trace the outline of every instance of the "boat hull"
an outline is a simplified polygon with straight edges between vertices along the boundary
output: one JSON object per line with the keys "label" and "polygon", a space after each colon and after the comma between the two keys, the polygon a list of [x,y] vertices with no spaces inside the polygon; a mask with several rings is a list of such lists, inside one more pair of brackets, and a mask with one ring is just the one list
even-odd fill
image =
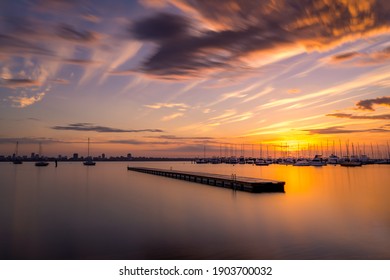
{"label": "boat hull", "polygon": [[40,167],[44,167],[49,165],[49,163],[47,162],[37,162],[36,161],[35,166]]}

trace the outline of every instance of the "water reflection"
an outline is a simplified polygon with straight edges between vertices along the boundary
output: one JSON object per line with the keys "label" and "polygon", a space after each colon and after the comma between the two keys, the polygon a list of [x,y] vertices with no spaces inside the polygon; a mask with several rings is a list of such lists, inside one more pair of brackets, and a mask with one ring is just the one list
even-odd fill
{"label": "water reflection", "polygon": [[[77,163],[63,163],[57,168],[47,168],[41,169],[27,163],[20,166],[1,164],[0,175],[5,183],[0,189],[0,235],[0,258],[5,259],[386,259],[390,258],[390,207],[387,202],[390,192],[387,185],[390,178],[390,166],[367,166],[357,169],[328,166],[322,168],[285,166],[215,165],[198,165],[187,163],[147,163],[151,167],[179,170],[201,171],[221,174],[274,179],[286,181],[285,193],[265,194],[252,194],[162,177],[128,171],[125,163],[101,163],[93,168],[87,168]],[[142,167],[145,163],[133,163]]]}

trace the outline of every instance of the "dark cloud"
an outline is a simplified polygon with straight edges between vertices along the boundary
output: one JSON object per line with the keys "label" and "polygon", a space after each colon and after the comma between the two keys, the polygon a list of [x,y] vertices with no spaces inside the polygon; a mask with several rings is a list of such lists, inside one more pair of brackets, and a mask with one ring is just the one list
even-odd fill
{"label": "dark cloud", "polygon": [[172,135],[162,135],[158,136],[150,136],[149,138],[167,139],[168,140],[211,140],[215,138],[211,137],[180,137]]}
{"label": "dark cloud", "polygon": [[387,63],[390,59],[390,46],[383,49],[370,52],[352,52],[344,53],[336,55],[331,58],[331,62],[335,62],[336,63],[345,61],[349,61],[353,59],[354,59],[352,63],[357,66],[368,66],[378,64],[382,64]]}
{"label": "dark cloud", "polygon": [[83,30],[79,30],[69,25],[63,24],[57,27],[57,35],[65,39],[73,41],[84,42],[91,42],[96,40],[97,39],[95,33],[89,31]]}
{"label": "dark cloud", "polygon": [[356,130],[352,130],[344,129],[344,127],[342,126],[333,126],[335,127],[331,127],[320,129],[303,130],[308,132],[311,134],[340,134],[357,133],[368,132],[373,133],[390,132],[390,130],[380,128],[376,129],[368,129]]}
{"label": "dark cloud", "polygon": [[34,43],[29,42],[12,36],[0,34],[0,53],[13,54],[17,53],[28,54],[42,55],[49,56],[53,55],[53,53],[47,49],[44,48]]}
{"label": "dark cloud", "polygon": [[142,141],[131,139],[127,139],[123,140],[112,140],[108,141],[108,143],[117,144],[123,144],[140,145],[156,145],[177,144],[175,145],[180,144],[180,142],[162,141]]}
{"label": "dark cloud", "polygon": [[386,96],[382,96],[384,97],[380,97],[373,99],[368,99],[359,101],[356,105],[360,110],[367,110],[374,111],[373,105],[379,105],[390,106],[390,97]]}
{"label": "dark cloud", "polygon": [[346,52],[348,53],[344,53],[338,54],[332,57],[333,62],[334,61],[338,61],[337,62],[351,59],[357,56],[359,56],[359,52]]}
{"label": "dark cloud", "polygon": [[99,62],[91,60],[85,59],[63,59],[65,60],[61,60],[65,63],[79,65],[85,65],[98,64]]}
{"label": "dark cloud", "polygon": [[172,14],[162,13],[149,18],[147,18],[134,22],[131,26],[129,30],[135,35],[135,38],[142,40],[160,41],[171,40],[187,36],[190,24],[189,25],[189,20],[181,16]]}
{"label": "dark cloud", "polygon": [[325,116],[328,116],[340,118],[359,119],[366,119],[381,120],[385,120],[390,119],[390,114],[372,115],[356,115],[344,113],[336,113],[332,114],[328,114]]}
{"label": "dark cloud", "polygon": [[[222,69],[226,70],[243,64],[242,59],[258,55],[259,52],[267,52],[279,47],[287,47],[299,45],[304,46],[308,49],[325,49],[353,39],[379,33],[388,28],[390,21],[390,6],[386,0],[380,0],[373,2],[366,2],[362,5],[354,1],[297,1],[293,0],[277,1],[268,0],[264,1],[207,1],[183,0],[177,7],[190,14],[196,19],[191,19],[174,15],[157,14],[134,23],[130,30],[133,36],[141,40],[154,41],[157,45],[156,51],[143,63],[139,70],[163,78],[170,76],[198,76],[204,74],[201,70]],[[352,53],[341,55],[338,59],[352,57]],[[199,26],[196,31],[193,26]]]}
{"label": "dark cloud", "polygon": [[97,126],[90,123],[74,123],[66,126],[57,126],[51,127],[52,129],[56,130],[60,130],[81,131],[93,131],[101,133],[128,133],[149,132],[163,132],[163,130],[157,129],[140,129],[136,130],[132,129],[128,130],[124,129],[120,129],[102,126]]}
{"label": "dark cloud", "polygon": [[13,88],[28,87],[37,86],[41,86],[41,84],[38,80],[26,79],[1,79],[0,87]]}
{"label": "dark cloud", "polygon": [[52,138],[39,138],[27,137],[24,137],[20,138],[0,138],[0,143],[3,144],[14,144],[17,142],[19,142],[19,144],[37,144],[42,143],[42,144],[61,143],[67,143],[67,142],[59,140]]}

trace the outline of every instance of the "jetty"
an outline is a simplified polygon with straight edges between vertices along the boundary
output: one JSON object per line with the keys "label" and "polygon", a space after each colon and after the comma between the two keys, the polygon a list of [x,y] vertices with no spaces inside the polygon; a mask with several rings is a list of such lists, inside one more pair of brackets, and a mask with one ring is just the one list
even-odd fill
{"label": "jetty", "polygon": [[144,173],[178,179],[197,183],[220,187],[228,188],[235,190],[257,193],[268,192],[280,192],[285,193],[284,188],[285,182],[281,181],[246,177],[237,176],[233,173],[231,176],[227,175],[214,174],[208,173],[171,170],[141,167],[132,167],[128,166],[127,170]]}

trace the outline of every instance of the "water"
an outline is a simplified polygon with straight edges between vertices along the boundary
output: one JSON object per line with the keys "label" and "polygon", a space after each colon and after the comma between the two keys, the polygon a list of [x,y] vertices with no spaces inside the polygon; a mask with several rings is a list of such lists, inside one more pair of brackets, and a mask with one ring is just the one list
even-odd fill
{"label": "water", "polygon": [[314,167],[230,165],[196,165],[188,162],[132,163],[132,165],[171,169],[196,171],[282,180],[286,182],[285,193],[265,194],[253,194],[141,173],[127,171],[125,162],[109,163],[98,162],[95,167],[86,167],[79,163],[60,163],[57,169],[53,163],[43,168],[35,167],[33,163],[18,165],[0,163],[0,259],[390,259],[390,165],[372,165],[359,168],[348,168],[336,166]]}

